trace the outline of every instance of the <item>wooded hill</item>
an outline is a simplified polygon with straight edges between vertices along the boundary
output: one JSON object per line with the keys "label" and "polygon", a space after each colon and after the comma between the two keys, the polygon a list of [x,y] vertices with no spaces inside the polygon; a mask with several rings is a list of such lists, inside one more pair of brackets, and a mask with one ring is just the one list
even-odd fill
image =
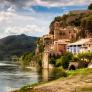
{"label": "wooded hill", "polygon": [[27,52],[31,52],[35,50],[36,46],[36,42],[38,38],[37,37],[33,37],[22,34],[23,35],[16,35],[8,36],[4,38],[0,39],[0,60],[9,60],[11,57],[17,55],[15,56],[20,56],[25,53]]}

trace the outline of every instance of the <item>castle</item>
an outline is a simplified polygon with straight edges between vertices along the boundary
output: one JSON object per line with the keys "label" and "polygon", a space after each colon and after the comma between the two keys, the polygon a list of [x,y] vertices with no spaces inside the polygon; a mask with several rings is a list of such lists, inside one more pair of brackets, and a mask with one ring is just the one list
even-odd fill
{"label": "castle", "polygon": [[[81,52],[92,51],[92,34],[87,31],[88,30],[82,29],[78,26],[72,26],[72,25],[70,26],[68,25],[64,27],[64,25],[63,27],[61,22],[63,21],[54,20],[51,25],[50,27],[50,31],[49,34],[45,35],[41,38],[43,41],[44,49],[44,53],[43,58],[44,56],[42,63],[43,61],[43,67],[48,68],[49,66],[48,59],[49,54],[51,55],[56,54],[54,55],[59,55],[57,54],[61,55],[66,52],[69,51],[67,52],[72,52],[73,54],[77,54]],[[92,11],[71,11],[70,14],[72,13],[73,15],[76,14],[91,14],[92,12]],[[84,38],[78,34],[80,33],[84,35],[86,34],[86,36],[85,36],[86,38]],[[48,66],[46,66],[47,64]],[[83,32],[85,33],[82,33]]]}
{"label": "castle", "polygon": [[49,34],[45,35],[42,37],[44,46],[45,46],[45,49],[50,49],[48,50],[53,51],[59,53],[64,53],[66,50],[66,45],[71,42],[76,41],[77,37],[77,33],[81,30],[77,29],[79,28],[68,26],[65,28],[61,27],[60,23],[59,22],[55,22],[54,25],[54,33],[53,34]]}

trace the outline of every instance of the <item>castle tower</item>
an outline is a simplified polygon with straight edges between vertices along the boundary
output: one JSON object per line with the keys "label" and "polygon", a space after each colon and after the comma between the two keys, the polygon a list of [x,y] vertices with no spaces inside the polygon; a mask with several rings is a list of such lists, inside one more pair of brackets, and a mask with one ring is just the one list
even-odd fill
{"label": "castle tower", "polygon": [[43,55],[42,64],[42,68],[47,69],[49,68],[49,59],[48,61],[49,57],[49,52],[48,51],[44,51]]}
{"label": "castle tower", "polygon": [[58,40],[59,39],[60,31],[60,23],[59,22],[55,22],[54,25],[54,40]]}

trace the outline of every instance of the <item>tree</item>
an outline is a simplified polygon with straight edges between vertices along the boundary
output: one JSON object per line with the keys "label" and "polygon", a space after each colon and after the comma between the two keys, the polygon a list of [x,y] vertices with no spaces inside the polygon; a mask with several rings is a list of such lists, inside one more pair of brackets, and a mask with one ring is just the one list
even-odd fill
{"label": "tree", "polygon": [[92,2],[88,7],[89,10],[92,10]]}
{"label": "tree", "polygon": [[22,68],[24,68],[30,64],[32,59],[33,59],[34,53],[35,52],[32,52],[28,53],[30,52],[26,53],[20,57],[23,59],[20,61]]}
{"label": "tree", "polygon": [[54,64],[56,64],[56,61],[54,57],[53,56],[49,58],[49,60],[50,64],[56,65]]}
{"label": "tree", "polygon": [[79,61],[79,67],[82,68],[84,67],[85,69],[91,61],[92,63],[92,52],[87,52],[83,53],[79,53],[78,55]]}
{"label": "tree", "polygon": [[87,30],[89,34],[90,31],[92,34],[92,15],[88,15],[90,16],[83,18],[81,22],[81,27],[84,29],[82,30]]}
{"label": "tree", "polygon": [[62,65],[64,69],[68,68],[69,64],[69,63],[73,58],[73,54],[68,52],[63,55],[65,56],[62,56]]}
{"label": "tree", "polygon": [[42,53],[44,50],[43,40],[39,38],[36,43],[39,45],[39,53]]}
{"label": "tree", "polygon": [[58,67],[62,66],[62,57],[58,59],[56,59],[56,67]]}
{"label": "tree", "polygon": [[92,60],[92,52],[86,52],[84,53],[79,53],[78,55],[78,59],[79,57],[80,61],[82,60],[84,62],[91,62]]}

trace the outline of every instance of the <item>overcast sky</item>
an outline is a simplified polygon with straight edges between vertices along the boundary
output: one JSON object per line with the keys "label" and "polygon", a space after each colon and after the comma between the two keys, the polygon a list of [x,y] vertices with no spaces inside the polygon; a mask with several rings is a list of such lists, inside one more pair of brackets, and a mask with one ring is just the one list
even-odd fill
{"label": "overcast sky", "polygon": [[24,34],[32,36],[41,36],[48,33],[49,31],[49,26],[51,22],[54,18],[56,16],[60,16],[69,11],[74,10],[79,10],[79,9],[83,10],[87,9],[87,7],[92,1],[92,0],[0,0],[0,38],[10,35]]}

